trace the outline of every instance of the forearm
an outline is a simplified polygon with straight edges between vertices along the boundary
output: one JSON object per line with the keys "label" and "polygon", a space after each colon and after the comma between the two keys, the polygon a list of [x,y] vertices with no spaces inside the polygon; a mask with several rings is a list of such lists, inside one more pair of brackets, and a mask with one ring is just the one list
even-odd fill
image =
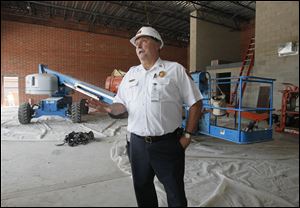
{"label": "forearm", "polygon": [[191,106],[189,110],[189,114],[186,127],[186,131],[191,132],[189,133],[194,133],[197,129],[197,127],[199,120],[201,116],[202,110],[202,100],[197,101],[195,104]]}
{"label": "forearm", "polygon": [[123,104],[119,103],[114,103],[110,105],[109,105],[107,109],[108,114],[113,118],[125,118],[129,115],[128,114],[126,107]]}

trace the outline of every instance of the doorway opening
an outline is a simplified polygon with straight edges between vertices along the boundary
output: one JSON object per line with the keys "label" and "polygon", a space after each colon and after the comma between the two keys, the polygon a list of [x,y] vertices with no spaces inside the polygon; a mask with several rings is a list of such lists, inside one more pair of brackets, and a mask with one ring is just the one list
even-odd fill
{"label": "doorway opening", "polygon": [[3,106],[13,107],[14,106],[19,106],[19,92],[18,77],[3,77]]}

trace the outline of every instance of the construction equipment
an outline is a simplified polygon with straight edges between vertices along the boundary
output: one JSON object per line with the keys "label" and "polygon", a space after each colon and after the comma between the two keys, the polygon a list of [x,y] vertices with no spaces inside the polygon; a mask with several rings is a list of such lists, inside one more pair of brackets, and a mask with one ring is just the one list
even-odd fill
{"label": "construction equipment", "polygon": [[[254,60],[255,44],[255,39],[256,38],[252,37],[249,45],[245,55],[243,59],[242,65],[240,71],[239,76],[249,76],[254,64]],[[231,95],[230,105],[237,106],[239,101],[238,102],[237,91],[239,86],[239,82],[237,82],[234,90]],[[247,82],[244,82],[242,86],[242,97],[245,90]],[[246,75],[245,73],[244,71],[246,71]]]}
{"label": "construction equipment", "polygon": [[[272,111],[275,111],[272,107],[273,101],[273,82],[276,80],[267,78],[250,76],[230,77],[211,79],[209,72],[198,72],[192,74],[193,80],[199,88],[203,97],[203,110],[202,108],[203,115],[199,122],[196,135],[203,134],[240,144],[244,144],[272,140]],[[250,108],[243,107],[242,87],[244,82],[261,83],[265,85],[270,85],[269,107]],[[216,82],[216,85],[221,83],[224,84],[224,79],[230,79],[229,83],[234,83],[239,82],[239,88],[238,86],[237,96],[239,100],[238,106],[234,107],[221,105],[222,102],[217,104],[215,103],[216,99],[212,99],[214,96],[212,89],[213,82]],[[258,127],[258,121],[261,121],[262,117],[261,115],[253,112],[261,111],[266,112],[267,117],[263,117],[264,120],[268,119],[268,127]],[[231,111],[236,112],[237,117],[234,117],[234,121],[227,117],[222,117],[224,111]],[[247,116],[251,117],[250,122],[245,122],[244,120]],[[185,116],[187,119],[188,113],[188,109],[185,105]],[[182,125],[184,128],[186,124],[186,119],[184,119]],[[255,116],[257,120],[253,119]],[[219,111],[214,111],[218,109]]]}
{"label": "construction equipment", "polygon": [[110,77],[109,75],[106,79],[105,85],[105,89],[110,91],[114,93],[117,93],[118,89],[119,86],[122,80],[126,73],[127,72],[120,71],[122,70],[115,69],[112,73]]}
{"label": "construction equipment", "polygon": [[50,97],[42,100],[37,104],[30,104],[26,102],[20,105],[18,111],[18,119],[21,124],[29,124],[32,118],[36,118],[47,115],[48,116],[59,116],[71,119],[75,123],[81,122],[81,115],[88,113],[88,107],[84,98],[79,102],[72,102],[72,98],[70,95],[74,90],[84,94],[96,100],[111,104],[115,95],[116,94],[101,88],[76,79],[70,76],[67,76],[48,68],[44,64],[39,64],[39,74],[26,75],[26,94],[41,95],[50,95]]}
{"label": "construction equipment", "polygon": [[282,83],[285,85],[285,89],[280,91],[282,93],[282,98],[280,122],[278,126],[274,129],[278,132],[286,132],[294,134],[299,135],[299,125],[297,125],[298,127],[297,129],[287,128],[287,126],[292,126],[293,122],[294,121],[298,119],[298,123],[299,121],[299,108],[297,112],[296,109],[296,100],[298,99],[299,95],[299,87],[294,85],[290,83]]}

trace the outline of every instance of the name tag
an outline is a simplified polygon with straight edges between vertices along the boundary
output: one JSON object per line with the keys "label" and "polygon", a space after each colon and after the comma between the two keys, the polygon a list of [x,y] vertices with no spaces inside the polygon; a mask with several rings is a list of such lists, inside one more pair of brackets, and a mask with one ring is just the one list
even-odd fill
{"label": "name tag", "polygon": [[156,102],[159,101],[159,91],[157,87],[157,83],[153,83],[151,93],[151,100],[152,102]]}
{"label": "name tag", "polygon": [[138,84],[138,80],[132,79],[130,81],[129,79],[128,86],[130,88],[134,86],[137,86]]}

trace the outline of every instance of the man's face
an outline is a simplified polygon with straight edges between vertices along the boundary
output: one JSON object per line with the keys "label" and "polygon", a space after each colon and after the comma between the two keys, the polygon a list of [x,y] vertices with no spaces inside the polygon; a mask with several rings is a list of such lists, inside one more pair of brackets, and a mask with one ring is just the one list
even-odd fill
{"label": "man's face", "polygon": [[159,53],[160,43],[156,41],[150,37],[144,36],[143,36],[135,40],[136,49],[136,53],[140,61],[145,61],[150,60],[159,56]]}

